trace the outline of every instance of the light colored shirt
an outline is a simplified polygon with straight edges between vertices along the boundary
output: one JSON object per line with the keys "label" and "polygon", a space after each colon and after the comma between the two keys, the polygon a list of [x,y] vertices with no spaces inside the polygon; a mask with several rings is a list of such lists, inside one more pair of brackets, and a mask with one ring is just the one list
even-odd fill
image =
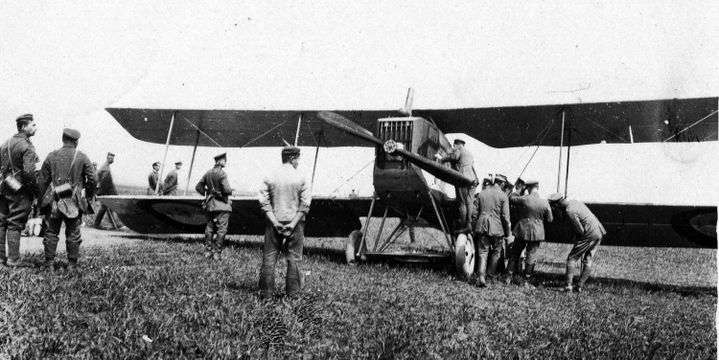
{"label": "light colored shirt", "polygon": [[289,163],[285,163],[280,167],[263,179],[262,185],[259,191],[259,200],[261,207],[264,212],[273,212],[278,221],[292,221],[298,212],[307,213],[309,210],[311,199],[310,191],[305,177]]}

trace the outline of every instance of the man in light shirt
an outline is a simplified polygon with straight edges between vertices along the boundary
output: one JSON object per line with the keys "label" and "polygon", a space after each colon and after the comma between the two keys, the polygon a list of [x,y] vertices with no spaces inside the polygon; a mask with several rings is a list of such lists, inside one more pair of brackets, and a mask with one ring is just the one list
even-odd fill
{"label": "man in light shirt", "polygon": [[275,265],[280,251],[286,248],[287,256],[286,295],[292,298],[300,294],[302,285],[300,266],[302,261],[302,256],[304,237],[304,219],[309,210],[311,198],[309,187],[304,175],[297,170],[300,154],[300,148],[289,146],[282,149],[282,166],[275,170],[264,179],[259,192],[259,202],[266,216],[265,240],[263,248],[263,260],[260,273],[259,287],[261,298],[267,298],[273,294],[274,288]]}

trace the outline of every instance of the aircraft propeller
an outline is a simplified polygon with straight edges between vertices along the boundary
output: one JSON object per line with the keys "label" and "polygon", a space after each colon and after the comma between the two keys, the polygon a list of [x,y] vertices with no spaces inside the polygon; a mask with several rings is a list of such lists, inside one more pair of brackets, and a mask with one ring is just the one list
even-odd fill
{"label": "aircraft propeller", "polygon": [[318,117],[326,123],[346,133],[383,147],[386,152],[393,155],[400,155],[412,163],[443,181],[451,184],[455,186],[470,186],[474,180],[457,171],[444,166],[440,163],[399,147],[394,140],[383,141],[375,136],[371,132],[343,116],[332,112],[323,111],[318,113]]}

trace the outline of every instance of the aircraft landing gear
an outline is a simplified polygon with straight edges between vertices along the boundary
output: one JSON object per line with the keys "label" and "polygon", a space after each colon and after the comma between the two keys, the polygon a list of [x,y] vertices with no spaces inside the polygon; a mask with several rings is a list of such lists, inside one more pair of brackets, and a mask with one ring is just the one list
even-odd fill
{"label": "aircraft landing gear", "polygon": [[455,245],[455,251],[454,258],[456,274],[460,279],[469,280],[473,274],[475,269],[475,253],[474,243],[471,235],[465,234],[460,234],[456,236]]}

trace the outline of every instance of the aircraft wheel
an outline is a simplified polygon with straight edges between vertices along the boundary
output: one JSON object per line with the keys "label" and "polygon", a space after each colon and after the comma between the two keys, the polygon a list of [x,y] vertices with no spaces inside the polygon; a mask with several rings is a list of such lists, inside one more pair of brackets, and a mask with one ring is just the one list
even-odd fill
{"label": "aircraft wheel", "polygon": [[464,234],[459,234],[455,242],[455,267],[457,274],[460,278],[468,280],[473,275],[475,268],[475,255],[476,255],[473,242],[471,236]]}
{"label": "aircraft wheel", "polygon": [[[353,230],[349,235],[346,243],[345,250],[345,256],[347,264],[354,264],[361,260],[362,256],[357,257],[357,249],[359,248],[362,236],[362,232],[358,230]],[[366,249],[366,244],[361,251],[362,254]]]}

